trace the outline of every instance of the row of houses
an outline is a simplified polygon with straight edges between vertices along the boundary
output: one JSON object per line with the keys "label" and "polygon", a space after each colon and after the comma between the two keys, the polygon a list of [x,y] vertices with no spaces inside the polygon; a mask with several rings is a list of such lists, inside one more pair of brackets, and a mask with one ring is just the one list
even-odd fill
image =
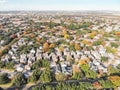
{"label": "row of houses", "polygon": [[[107,19],[99,17],[89,16],[91,17],[85,16],[59,16],[59,21],[54,15],[49,16],[49,15],[44,16],[40,15],[39,17],[36,15],[32,16],[34,15],[28,16],[32,18],[30,18],[29,19],[27,15],[14,16],[12,17],[8,15],[2,19],[2,21],[7,23],[7,25],[3,25],[2,29],[0,30],[12,29],[16,27],[19,27],[17,32],[15,33],[20,39],[12,45],[10,51],[9,49],[8,53],[1,57],[1,61],[8,62],[13,61],[14,63],[15,72],[23,72],[27,77],[31,75],[32,73],[31,67],[32,65],[35,61],[40,59],[45,60],[49,60],[51,69],[53,72],[58,73],[62,72],[68,75],[73,75],[71,74],[75,71],[74,68],[77,67],[79,72],[80,65],[82,60],[88,60],[87,62],[90,66],[91,69],[97,72],[102,70],[105,73],[107,73],[107,67],[112,64],[115,68],[119,63],[120,65],[120,57],[119,59],[120,53],[120,47],[117,47],[118,51],[117,55],[115,55],[111,53],[106,52],[105,46],[101,45],[97,46],[92,46],[91,50],[86,49],[85,45],[80,41],[84,39],[93,43],[93,42],[98,40],[98,39],[102,38],[102,34],[98,34],[92,39],[88,38],[88,33],[82,35],[81,33],[78,37],[76,34],[78,32],[74,30],[70,30],[60,25],[63,20],[64,24],[63,22],[64,25],[69,25],[71,24],[71,20],[74,20],[75,24],[75,25],[80,24],[86,22],[92,22],[93,24],[89,27],[86,28],[89,30],[98,30],[98,31],[102,29],[103,31],[110,32],[115,29],[116,31],[120,31],[119,20],[114,20],[114,23],[111,19]],[[35,34],[40,38],[45,37],[47,38],[46,41],[52,43],[57,42],[60,40],[64,40],[69,43],[72,41],[78,43],[80,47],[84,48],[83,49],[74,51],[75,50],[71,51],[69,49],[69,45],[60,44],[63,46],[64,50],[62,51],[59,50],[59,46],[54,47],[54,51],[48,52],[43,52],[43,46],[41,45],[37,48],[31,47],[31,49],[26,53],[18,53],[21,52],[23,48],[19,51],[18,50],[21,46],[25,46],[26,47],[32,45],[34,46],[34,43],[30,37],[26,38],[27,37],[21,37],[28,27],[32,27],[31,31]],[[64,30],[65,30],[69,32],[69,33],[73,38],[73,40],[67,39],[63,39],[62,32]],[[49,28],[47,24],[51,22],[51,21],[57,24],[57,27],[56,25],[51,29]],[[106,43],[107,47],[109,45],[111,44],[109,43],[114,41],[114,37],[110,37]],[[101,61],[101,57],[107,57],[108,60],[104,62]],[[40,23],[38,27],[40,27],[36,30],[35,26],[36,24],[34,23]],[[0,46],[4,43],[4,42],[5,41],[0,39]],[[79,29],[84,31],[84,28]],[[51,37],[50,33],[54,34]],[[57,63],[59,60],[60,64]],[[77,63],[70,62],[73,61]],[[41,23],[44,23],[43,26]]]}

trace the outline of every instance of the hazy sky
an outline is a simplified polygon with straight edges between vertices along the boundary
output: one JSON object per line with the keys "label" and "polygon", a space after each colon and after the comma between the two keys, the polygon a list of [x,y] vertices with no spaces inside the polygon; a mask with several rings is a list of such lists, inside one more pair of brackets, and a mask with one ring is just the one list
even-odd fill
{"label": "hazy sky", "polygon": [[120,11],[120,0],[0,0],[0,11],[9,10],[111,10]]}

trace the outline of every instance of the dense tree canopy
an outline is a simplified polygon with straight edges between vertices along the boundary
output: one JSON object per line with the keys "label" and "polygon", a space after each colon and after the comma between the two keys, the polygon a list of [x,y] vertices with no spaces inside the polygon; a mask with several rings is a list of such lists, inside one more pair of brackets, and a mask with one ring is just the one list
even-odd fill
{"label": "dense tree canopy", "polygon": [[9,82],[8,74],[7,73],[3,73],[1,74],[0,75],[0,84],[5,84]]}
{"label": "dense tree canopy", "polygon": [[17,86],[20,86],[26,84],[27,80],[26,81],[25,77],[23,73],[19,73],[15,75],[13,80],[13,84]]}

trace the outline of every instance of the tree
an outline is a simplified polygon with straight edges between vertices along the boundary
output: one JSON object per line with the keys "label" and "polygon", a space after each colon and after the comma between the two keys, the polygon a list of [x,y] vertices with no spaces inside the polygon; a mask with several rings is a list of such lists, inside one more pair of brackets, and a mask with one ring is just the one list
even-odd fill
{"label": "tree", "polygon": [[96,81],[93,83],[93,87],[96,89],[102,89],[102,87],[98,81]]}
{"label": "tree", "polygon": [[76,50],[80,50],[81,48],[80,49],[80,44],[76,43],[75,44],[75,48]]}
{"label": "tree", "polygon": [[42,73],[40,69],[35,69],[33,72],[32,76],[30,78],[30,82],[35,82],[39,80],[40,76]]}
{"label": "tree", "polygon": [[50,68],[50,62],[47,60],[42,60],[42,67],[46,68]]}
{"label": "tree", "polygon": [[73,74],[73,78],[77,80],[81,80],[82,78],[82,73],[81,72],[77,72]]}
{"label": "tree", "polygon": [[117,49],[113,47],[112,48],[108,46],[106,46],[106,51],[107,53],[111,53],[116,54],[117,53]]}
{"label": "tree", "polygon": [[79,87],[80,85],[80,89],[78,90],[93,90],[93,87],[91,83],[87,82],[80,82]]}
{"label": "tree", "polygon": [[113,87],[113,83],[112,85],[111,81],[107,80],[99,80],[99,82],[103,88],[104,89],[114,88]]}
{"label": "tree", "polygon": [[85,39],[81,42],[85,45],[92,46],[92,43],[89,41]]}
{"label": "tree", "polygon": [[120,63],[117,67],[120,73]]}
{"label": "tree", "polygon": [[7,69],[14,69],[14,62],[11,61],[11,62],[6,63],[5,65]]}
{"label": "tree", "polygon": [[108,61],[108,57],[102,56],[101,57],[101,61],[104,62]]}
{"label": "tree", "polygon": [[109,66],[108,69],[108,73],[111,74],[119,73],[119,70],[118,69],[113,67],[114,66]]}
{"label": "tree", "polygon": [[0,61],[0,68],[3,68],[5,65],[4,61]]}
{"label": "tree", "polygon": [[55,44],[50,44],[49,48],[54,48],[55,46]]}
{"label": "tree", "polygon": [[17,86],[20,86],[26,84],[27,80],[26,81],[25,77],[23,73],[17,73],[13,79],[13,84]]}
{"label": "tree", "polygon": [[55,25],[55,23],[51,21],[48,23],[48,26],[51,30]]}
{"label": "tree", "polygon": [[49,47],[48,41],[47,43],[46,41],[43,45],[43,51],[46,52],[48,51]]}
{"label": "tree", "polygon": [[62,51],[60,52],[64,51],[64,47],[63,46],[59,46],[59,51]]}
{"label": "tree", "polygon": [[55,90],[54,87],[49,86],[45,86],[45,90]]}
{"label": "tree", "polygon": [[44,70],[40,77],[40,82],[44,83],[49,82],[52,80],[50,69],[48,69],[48,68]]}
{"label": "tree", "polygon": [[97,73],[95,71],[91,70],[88,64],[84,64],[80,66],[82,70],[85,74],[85,77],[88,78],[95,79],[97,77]]}
{"label": "tree", "polygon": [[117,36],[120,36],[120,32],[119,31],[115,33]]}
{"label": "tree", "polygon": [[83,64],[79,67],[84,71],[88,71],[90,68],[88,64]]}
{"label": "tree", "polygon": [[75,51],[75,47],[73,45],[69,45],[69,50],[71,51]]}
{"label": "tree", "polygon": [[79,29],[79,26],[73,23],[72,23],[66,27],[71,30]]}
{"label": "tree", "polygon": [[117,43],[111,42],[111,47],[118,48],[119,46],[119,44]]}
{"label": "tree", "polygon": [[32,90],[40,90],[40,87],[36,86],[32,87]]}
{"label": "tree", "polygon": [[36,37],[36,41],[39,42],[40,42],[41,38],[40,37]]}
{"label": "tree", "polygon": [[110,80],[114,86],[115,87],[116,87],[120,86],[120,76],[110,76],[109,75],[108,80]]}
{"label": "tree", "polygon": [[66,84],[61,82],[59,82],[56,87],[56,90],[69,90],[66,88],[68,88]]}
{"label": "tree", "polygon": [[36,35],[32,33],[30,34],[29,35],[30,38],[34,38],[35,36]]}
{"label": "tree", "polygon": [[0,56],[2,56],[3,52],[2,54],[2,50],[0,50]]}
{"label": "tree", "polygon": [[67,30],[63,30],[62,33],[62,34],[66,40],[67,39],[69,38],[69,34],[68,34]]}
{"label": "tree", "polygon": [[40,60],[38,60],[33,63],[31,68],[32,70],[40,68],[42,65],[42,61]]}
{"label": "tree", "polygon": [[101,40],[96,40],[98,41],[94,41],[93,44],[95,46],[101,45],[103,41]]}
{"label": "tree", "polygon": [[9,82],[8,74],[7,73],[3,73],[1,74],[0,75],[0,84],[5,84]]}
{"label": "tree", "polygon": [[56,80],[59,81],[66,80],[67,77],[66,76],[64,73],[59,73],[55,75]]}
{"label": "tree", "polygon": [[89,70],[85,72],[85,73],[86,78],[90,78],[93,79],[97,78],[97,73],[92,70]]}
{"label": "tree", "polygon": [[64,38],[67,39],[69,38],[69,35],[68,34],[64,34]]}

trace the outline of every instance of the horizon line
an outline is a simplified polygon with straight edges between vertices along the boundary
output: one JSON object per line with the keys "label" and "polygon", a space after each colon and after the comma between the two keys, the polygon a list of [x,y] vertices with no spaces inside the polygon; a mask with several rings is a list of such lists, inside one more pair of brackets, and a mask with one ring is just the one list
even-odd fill
{"label": "horizon line", "polygon": [[101,10],[103,9],[99,10],[91,10],[93,9],[89,10],[48,10],[50,9],[46,10],[0,10],[0,12],[4,12],[5,11],[5,12],[12,11],[111,11],[116,12],[116,11],[120,12],[120,10]]}

